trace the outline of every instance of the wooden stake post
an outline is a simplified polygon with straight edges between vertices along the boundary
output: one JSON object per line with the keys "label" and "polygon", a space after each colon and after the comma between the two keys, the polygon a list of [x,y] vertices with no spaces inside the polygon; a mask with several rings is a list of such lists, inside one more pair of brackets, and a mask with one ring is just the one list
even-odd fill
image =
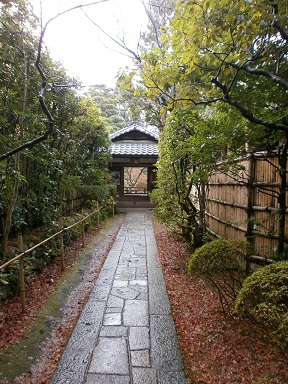
{"label": "wooden stake post", "polygon": [[[19,259],[19,270],[20,290],[20,297],[21,303],[22,313],[25,313],[26,311],[26,306],[25,291],[25,287],[24,268],[24,259],[23,261],[24,256],[21,256]],[[23,239],[22,234],[18,234],[18,246],[19,252],[20,254],[24,252],[23,241]]]}
{"label": "wooden stake post", "polygon": [[84,215],[84,211],[82,208],[82,246],[84,249],[85,245],[85,226]]}
{"label": "wooden stake post", "polygon": [[[56,236],[60,236],[60,249],[62,269],[63,270],[65,269],[64,248],[64,244],[63,235],[64,231],[63,222],[63,217],[59,217],[59,223],[60,231],[47,238],[41,242],[33,246],[29,249],[24,252],[22,233],[18,235],[18,244],[19,254],[10,260],[0,266],[0,269],[2,269],[16,261],[19,260],[19,272],[20,292],[21,304],[23,314],[26,310],[25,293],[24,266],[23,258],[37,248],[51,240]],[[79,225],[82,221],[83,229],[83,247],[84,245],[84,214],[83,219],[67,227],[65,227],[65,231],[70,229],[77,225]],[[99,229],[100,223],[99,205],[97,201],[97,210],[88,215],[87,218],[97,213],[97,224]]]}
{"label": "wooden stake post", "polygon": [[60,235],[60,251],[61,263],[62,271],[64,271],[65,267],[64,252],[64,248],[63,231],[63,216],[59,217],[59,227],[61,232]]}
{"label": "wooden stake post", "polygon": [[97,200],[97,227],[99,230],[100,222],[100,217],[99,208],[99,204]]}

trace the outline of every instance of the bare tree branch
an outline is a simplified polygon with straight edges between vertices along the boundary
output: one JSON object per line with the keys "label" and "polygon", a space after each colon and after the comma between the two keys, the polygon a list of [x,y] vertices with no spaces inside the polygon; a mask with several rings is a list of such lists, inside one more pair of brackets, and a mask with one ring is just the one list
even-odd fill
{"label": "bare tree branch", "polygon": [[284,40],[288,41],[288,35],[281,26],[278,21],[276,17],[275,17],[273,22],[272,25],[274,27],[278,30],[280,34],[283,39]]}
{"label": "bare tree branch", "polygon": [[[154,32],[157,44],[157,46],[161,49],[163,49],[163,45],[160,40],[159,35],[159,29],[156,25],[152,15],[150,9],[147,8],[145,4],[144,3],[145,10],[148,17],[152,25]],[[150,5],[151,7],[151,4]]]}
{"label": "bare tree branch", "polygon": [[[94,25],[106,36],[115,43],[123,49],[131,54],[133,58],[140,62],[141,62],[141,58],[140,57],[137,53],[132,50],[128,48],[124,40],[125,39],[123,39],[119,41],[115,39],[111,36],[105,31],[93,20],[88,16],[86,12],[82,9],[82,10],[84,14],[92,23]],[[107,1],[109,0],[105,0]]]}
{"label": "bare tree branch", "polygon": [[231,63],[229,64],[230,66],[239,70],[243,70],[249,73],[254,75],[263,76],[269,78],[274,82],[277,84],[281,85],[284,89],[288,89],[288,81],[270,72],[263,69],[253,68],[251,65],[251,61],[250,61],[245,64],[241,66],[239,66],[236,64]]}
{"label": "bare tree branch", "polygon": [[288,126],[284,124],[278,123],[268,122],[258,118],[253,115],[253,113],[246,108],[237,101],[230,97],[229,92],[226,85],[220,83],[218,79],[216,78],[212,78],[211,81],[214,84],[222,91],[223,95],[223,101],[224,101],[230,105],[233,106],[238,109],[238,110],[242,115],[244,117],[254,124],[261,125],[268,128],[270,130],[283,131],[288,132]]}
{"label": "bare tree branch", "polygon": [[49,135],[51,135],[54,129],[54,119],[45,102],[45,95],[47,88],[47,79],[45,74],[42,68],[41,63],[42,47],[44,38],[48,25],[57,18],[74,10],[93,5],[109,1],[110,0],[99,0],[84,4],[78,5],[59,13],[53,17],[49,19],[43,27],[42,24],[42,6],[41,9],[41,31],[38,43],[37,57],[36,59],[35,66],[39,73],[42,81],[41,85],[41,89],[38,97],[40,105],[48,120],[48,124],[47,129],[43,134],[30,141],[23,144],[11,150],[0,156],[0,161],[4,160],[23,150],[27,148],[31,148],[37,144],[47,139]]}
{"label": "bare tree branch", "polygon": [[[212,52],[215,57],[221,62],[220,67],[210,68],[204,68],[200,66],[198,67],[207,71],[216,71],[220,72],[223,66],[229,66],[237,70],[238,72],[242,70],[254,75],[263,76],[268,78],[285,89],[288,89],[288,81],[281,77],[269,71],[262,69],[258,68],[254,68],[251,64],[259,58],[259,54],[255,55],[251,58],[247,60],[244,64],[238,64],[226,61],[226,58],[230,55],[230,50],[227,54],[222,53]],[[221,55],[224,55],[224,58],[221,58]],[[215,77],[218,78],[217,74]]]}

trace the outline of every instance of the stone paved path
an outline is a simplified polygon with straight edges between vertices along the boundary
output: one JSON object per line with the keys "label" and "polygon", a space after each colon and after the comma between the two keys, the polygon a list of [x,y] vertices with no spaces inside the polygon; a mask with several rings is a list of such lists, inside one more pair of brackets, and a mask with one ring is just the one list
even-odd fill
{"label": "stone paved path", "polygon": [[108,255],[94,288],[72,335],[51,382],[53,384],[67,383],[73,384],[186,384],[181,355],[178,343],[162,272],[157,256],[157,248],[151,220],[151,214],[149,210],[134,210],[127,213],[116,239]]}

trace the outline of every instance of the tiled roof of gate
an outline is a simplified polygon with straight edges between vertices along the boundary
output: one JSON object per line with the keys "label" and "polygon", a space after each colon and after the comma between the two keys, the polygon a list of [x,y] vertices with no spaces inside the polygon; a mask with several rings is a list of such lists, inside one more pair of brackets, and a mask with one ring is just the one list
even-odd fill
{"label": "tiled roof of gate", "polygon": [[112,143],[110,149],[110,153],[114,156],[153,156],[151,157],[158,156],[158,149],[157,144],[159,133],[157,127],[150,126],[146,126],[139,122],[130,122],[127,126],[109,136]]}
{"label": "tiled roof of gate", "polygon": [[115,156],[158,156],[158,151],[157,144],[153,142],[145,141],[118,141],[120,142],[113,143],[110,148],[110,153]]}
{"label": "tiled roof of gate", "polygon": [[132,131],[138,131],[142,133],[146,134],[157,140],[158,140],[159,134],[157,127],[151,126],[144,126],[142,123],[138,122],[132,122],[127,125],[127,126],[116,132],[110,135],[110,139],[113,141],[124,134],[128,133]]}

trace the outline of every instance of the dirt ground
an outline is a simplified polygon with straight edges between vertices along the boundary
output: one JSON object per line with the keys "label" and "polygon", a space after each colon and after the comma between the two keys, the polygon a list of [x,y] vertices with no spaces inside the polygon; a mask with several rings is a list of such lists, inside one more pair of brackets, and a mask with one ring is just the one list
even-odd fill
{"label": "dirt ground", "polygon": [[[154,229],[161,263],[187,375],[189,384],[288,384],[287,362],[270,343],[268,337],[260,332],[258,328],[246,321],[240,319],[236,320],[227,319],[223,314],[217,296],[212,292],[204,281],[188,274],[187,268],[190,252],[183,242],[171,235],[168,230],[154,219]],[[86,234],[85,251],[81,246],[81,241],[75,242],[66,251],[66,271],[61,273],[61,263],[57,260],[48,268],[29,282],[27,292],[27,313],[22,316],[18,297],[9,300],[0,306],[0,384],[48,384],[84,306],[124,218],[122,213],[103,223],[101,229],[92,229]]]}
{"label": "dirt ground", "polygon": [[56,259],[54,263],[32,279],[27,285],[26,291],[27,305],[27,313],[22,315],[20,305],[20,300],[18,295],[2,304],[0,308],[0,384],[20,383],[24,384],[28,383],[39,384],[49,383],[59,360],[92,289],[106,257],[112,245],[124,218],[124,214],[117,214],[114,219],[110,218],[101,223],[101,229],[94,228],[85,233],[85,249],[82,248],[82,240],[73,242],[65,251],[66,268],[63,274],[61,270],[61,261]]}

